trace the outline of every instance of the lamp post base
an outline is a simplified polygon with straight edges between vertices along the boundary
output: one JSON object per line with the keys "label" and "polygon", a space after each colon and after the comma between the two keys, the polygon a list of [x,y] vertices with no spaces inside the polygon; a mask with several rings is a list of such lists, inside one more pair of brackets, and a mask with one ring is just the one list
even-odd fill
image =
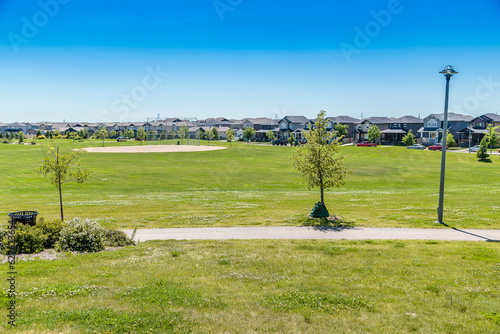
{"label": "lamp post base", "polygon": [[438,221],[433,222],[436,224],[443,224],[443,225],[446,223],[436,220]]}

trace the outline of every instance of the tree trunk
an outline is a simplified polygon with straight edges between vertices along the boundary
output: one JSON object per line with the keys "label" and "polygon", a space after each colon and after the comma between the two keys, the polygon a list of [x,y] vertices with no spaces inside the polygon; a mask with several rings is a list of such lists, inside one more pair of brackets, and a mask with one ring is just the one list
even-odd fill
{"label": "tree trunk", "polygon": [[324,190],[323,186],[320,187],[321,197],[321,202],[324,206]]}
{"label": "tree trunk", "polygon": [[[61,175],[60,174],[56,177],[58,177],[58,187],[59,193],[60,205],[61,221],[64,222],[63,208],[62,193]],[[56,160],[56,168],[58,168],[59,164],[59,147],[57,147]]]}

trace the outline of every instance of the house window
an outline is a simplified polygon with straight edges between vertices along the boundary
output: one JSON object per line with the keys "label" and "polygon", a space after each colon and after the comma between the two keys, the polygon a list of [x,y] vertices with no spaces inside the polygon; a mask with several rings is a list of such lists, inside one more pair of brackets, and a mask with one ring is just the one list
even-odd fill
{"label": "house window", "polygon": [[280,122],[280,129],[287,129],[287,123],[286,122],[282,122],[281,124]]}
{"label": "house window", "polygon": [[476,127],[478,128],[482,128],[483,127],[483,123],[481,122],[476,122]]}
{"label": "house window", "polygon": [[430,119],[429,121],[428,119],[427,126],[428,127],[437,127],[437,121],[434,119]]}
{"label": "house window", "polygon": [[370,125],[368,124],[366,124],[366,129],[369,129]]}

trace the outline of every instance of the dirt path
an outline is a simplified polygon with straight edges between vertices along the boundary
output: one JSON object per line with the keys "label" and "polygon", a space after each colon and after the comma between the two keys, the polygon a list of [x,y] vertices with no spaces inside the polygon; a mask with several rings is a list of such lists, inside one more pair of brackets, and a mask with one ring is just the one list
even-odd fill
{"label": "dirt path", "polygon": [[83,150],[93,153],[164,153],[187,152],[192,152],[209,151],[225,149],[225,147],[209,146],[183,145],[143,145],[139,146],[122,146],[100,147],[84,148]]}

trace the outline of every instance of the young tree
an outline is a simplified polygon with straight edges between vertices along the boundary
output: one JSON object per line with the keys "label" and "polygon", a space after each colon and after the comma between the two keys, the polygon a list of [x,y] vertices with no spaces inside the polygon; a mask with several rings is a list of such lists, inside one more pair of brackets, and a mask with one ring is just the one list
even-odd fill
{"label": "young tree", "polygon": [[23,131],[19,131],[18,134],[19,144],[23,143],[25,138],[25,136]]}
{"label": "young tree", "polygon": [[62,185],[73,181],[81,184],[88,178],[90,171],[84,168],[81,162],[80,157],[83,151],[74,151],[68,154],[59,154],[59,147],[57,146],[55,150],[51,148],[45,156],[43,164],[38,168],[37,172],[50,179],[51,183],[57,187],[59,192],[60,208],[61,220],[64,221],[62,191]]}
{"label": "young tree", "polygon": [[36,133],[36,138],[37,138],[42,135],[42,133],[40,129],[38,129]]}
{"label": "young tree", "polygon": [[215,128],[212,128],[213,138],[214,140],[218,140],[220,137],[219,132],[217,127],[213,127]]}
{"label": "young tree", "polygon": [[205,137],[208,141],[208,145],[207,143],[208,147],[210,144],[210,140],[214,139],[213,138],[213,131],[211,130],[209,130],[205,132]]}
{"label": "young tree", "polygon": [[127,132],[127,137],[130,139],[135,137],[135,135],[134,130],[130,129],[128,129]]}
{"label": "young tree", "polygon": [[489,154],[487,154],[487,145],[488,147],[487,139],[487,135],[484,135],[480,143],[480,145],[479,149],[476,154],[477,158],[481,161],[482,161],[486,160],[489,156]]}
{"label": "young tree", "polygon": [[273,142],[276,138],[273,130],[269,130],[266,132],[266,136],[269,142]]}
{"label": "young tree", "polygon": [[499,133],[495,131],[500,127],[500,126],[494,127],[493,128],[492,124],[488,124],[487,128],[486,139],[488,147],[489,145],[491,155],[493,147],[497,146],[498,145]]}
{"label": "young tree", "polygon": [[175,135],[175,131],[172,130],[168,132],[167,139],[174,139],[176,134]]}
{"label": "young tree", "polygon": [[146,132],[143,127],[139,127],[137,131],[137,137],[141,142],[141,146],[142,144],[142,143],[146,137]]}
{"label": "young tree", "polygon": [[324,202],[324,191],[332,187],[337,187],[344,184],[344,179],[348,171],[344,166],[344,160],[342,156],[338,156],[336,148],[338,144],[337,140],[333,141],[334,133],[327,131],[327,121],[325,118],[326,111],[322,111],[318,114],[315,128],[307,132],[302,132],[307,141],[305,145],[297,147],[292,157],[293,165],[300,171],[307,182],[309,189],[316,187],[320,188],[321,201],[320,204],[326,209]]}
{"label": "young tree", "polygon": [[57,128],[52,134],[51,139],[52,137],[52,136],[58,138],[60,135],[61,137],[61,134],[59,130]]}
{"label": "young tree", "polygon": [[166,132],[164,131],[163,130],[160,134],[159,140],[166,140],[167,136]]}
{"label": "young tree", "polygon": [[336,136],[338,141],[341,142],[343,139],[347,134],[348,125],[343,125],[339,123],[337,123],[334,125],[335,135]]}
{"label": "young tree", "polygon": [[101,128],[94,133],[94,138],[98,139],[102,139],[102,145],[104,148],[104,140],[109,137],[109,134],[107,130],[103,125]]}
{"label": "young tree", "polygon": [[372,125],[369,129],[367,135],[368,135],[368,139],[372,142],[375,143],[377,139],[381,136],[381,131],[376,125]]}
{"label": "young tree", "polygon": [[413,134],[411,129],[410,129],[406,136],[405,135],[402,139],[403,144],[406,146],[410,146],[414,144],[415,144],[415,136]]}
{"label": "young tree", "polygon": [[187,126],[184,125],[179,129],[178,134],[181,140],[181,144],[182,144],[182,140],[187,137],[188,130]]}
{"label": "young tree", "polygon": [[448,147],[452,147],[456,146],[456,142],[453,136],[448,129],[447,133],[447,137],[446,144]]}
{"label": "young tree", "polygon": [[226,131],[226,136],[227,140],[230,144],[230,148],[231,147],[231,143],[235,138],[235,133],[233,129],[231,127],[230,129]]}
{"label": "young tree", "polygon": [[295,137],[293,133],[288,138],[288,140],[287,138],[289,144],[292,146],[295,144]]}
{"label": "young tree", "polygon": [[109,134],[110,136],[110,138],[115,138],[117,137],[117,133],[116,130],[113,129]]}
{"label": "young tree", "polygon": [[249,143],[253,137],[256,133],[256,130],[250,127],[248,127],[243,130],[243,137],[248,140]]}

